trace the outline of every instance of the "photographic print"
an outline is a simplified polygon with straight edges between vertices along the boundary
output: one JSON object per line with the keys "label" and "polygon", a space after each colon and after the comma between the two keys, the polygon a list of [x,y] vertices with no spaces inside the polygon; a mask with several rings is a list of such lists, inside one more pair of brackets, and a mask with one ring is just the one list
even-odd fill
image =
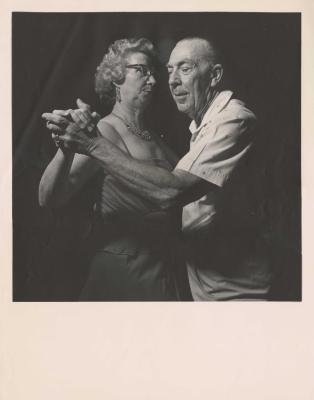
{"label": "photographic print", "polygon": [[12,17],[13,225],[13,301],[290,301],[301,301],[301,87],[301,13],[246,13],[176,12],[48,13],[14,12]]}

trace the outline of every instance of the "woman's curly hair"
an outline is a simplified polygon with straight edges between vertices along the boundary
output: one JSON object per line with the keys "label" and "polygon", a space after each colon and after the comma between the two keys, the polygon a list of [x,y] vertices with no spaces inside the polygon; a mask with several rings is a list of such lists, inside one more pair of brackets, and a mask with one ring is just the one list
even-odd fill
{"label": "woman's curly hair", "polygon": [[125,80],[125,61],[126,57],[129,53],[140,52],[145,54],[151,58],[154,63],[156,60],[156,53],[153,45],[147,38],[131,38],[129,39],[121,39],[116,41],[110,45],[108,50],[99,66],[97,68],[95,76],[95,89],[101,100],[112,105],[114,104],[116,97],[115,87],[112,82],[120,84]]}

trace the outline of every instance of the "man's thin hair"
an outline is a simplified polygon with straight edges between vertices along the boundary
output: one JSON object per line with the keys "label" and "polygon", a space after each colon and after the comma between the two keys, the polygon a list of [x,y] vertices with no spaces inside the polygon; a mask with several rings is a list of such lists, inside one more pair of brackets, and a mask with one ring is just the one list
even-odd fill
{"label": "man's thin hair", "polygon": [[205,43],[206,43],[208,52],[208,58],[209,62],[214,64],[221,63],[222,59],[222,56],[218,46],[217,45],[215,40],[211,38],[207,38],[198,36],[188,36],[190,37],[185,37],[180,40],[179,41],[179,42],[188,41],[199,41]]}

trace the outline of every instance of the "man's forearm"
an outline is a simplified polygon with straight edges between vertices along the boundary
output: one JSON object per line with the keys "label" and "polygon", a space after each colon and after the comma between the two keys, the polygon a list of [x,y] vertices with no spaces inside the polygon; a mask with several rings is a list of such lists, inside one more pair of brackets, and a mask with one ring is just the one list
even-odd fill
{"label": "man's forearm", "polygon": [[91,138],[87,151],[87,154],[98,161],[107,172],[118,179],[122,183],[131,191],[150,200],[153,204],[159,208],[167,208],[175,205],[176,199],[182,191],[184,184],[172,172],[160,167],[150,165],[144,161],[134,159],[122,151],[116,146],[104,137]]}

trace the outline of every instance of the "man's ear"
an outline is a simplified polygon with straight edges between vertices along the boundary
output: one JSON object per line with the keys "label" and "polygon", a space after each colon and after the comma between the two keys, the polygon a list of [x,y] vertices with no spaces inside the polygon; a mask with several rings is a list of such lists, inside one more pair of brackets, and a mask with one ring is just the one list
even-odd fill
{"label": "man's ear", "polygon": [[217,64],[212,67],[211,76],[211,85],[212,87],[216,87],[221,80],[223,75],[223,68],[221,64]]}

